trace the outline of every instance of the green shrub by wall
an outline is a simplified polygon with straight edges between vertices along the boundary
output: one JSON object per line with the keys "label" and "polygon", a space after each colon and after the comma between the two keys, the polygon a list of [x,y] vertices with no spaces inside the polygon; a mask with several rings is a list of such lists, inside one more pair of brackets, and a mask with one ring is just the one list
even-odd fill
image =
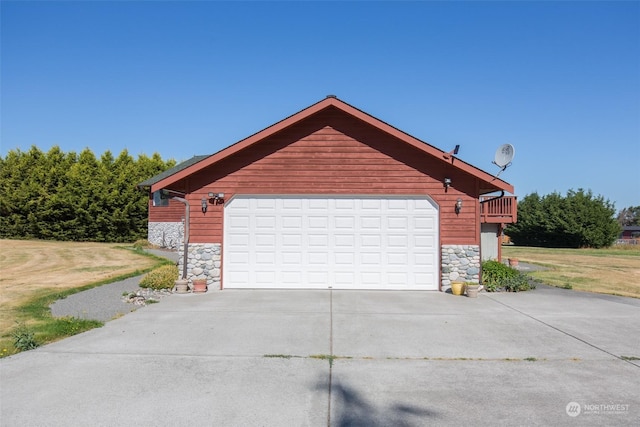
{"label": "green shrub by wall", "polygon": [[154,270],[144,276],[139,285],[141,288],[162,289],[170,289],[174,287],[174,282],[178,279],[179,273],[177,265],[166,265]]}
{"label": "green shrub by wall", "polygon": [[528,275],[524,274],[513,268],[494,260],[490,260],[482,262],[482,282],[487,292],[494,292],[502,290],[509,292],[517,292],[535,289],[535,283]]}

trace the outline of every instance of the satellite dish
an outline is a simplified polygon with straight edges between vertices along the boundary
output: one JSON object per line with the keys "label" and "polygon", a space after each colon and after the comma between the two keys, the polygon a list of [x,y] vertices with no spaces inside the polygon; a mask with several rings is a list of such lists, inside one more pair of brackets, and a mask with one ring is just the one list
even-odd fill
{"label": "satellite dish", "polygon": [[503,144],[496,151],[493,163],[502,169],[500,171],[496,176],[496,177],[509,166],[510,166],[515,154],[515,148],[510,144]]}

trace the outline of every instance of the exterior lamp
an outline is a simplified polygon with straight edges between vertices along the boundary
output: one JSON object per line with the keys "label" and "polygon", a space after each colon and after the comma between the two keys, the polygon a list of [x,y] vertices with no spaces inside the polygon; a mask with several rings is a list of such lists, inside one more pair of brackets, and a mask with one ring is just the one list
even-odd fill
{"label": "exterior lamp", "polygon": [[202,198],[201,202],[201,206],[202,212],[203,214],[207,212],[208,204],[208,203],[207,199],[203,198]]}
{"label": "exterior lamp", "polygon": [[208,195],[209,199],[209,203],[214,204],[223,204],[224,202],[224,193],[220,192],[220,193],[209,192]]}
{"label": "exterior lamp", "polygon": [[462,208],[462,200],[463,199],[459,198],[456,200],[455,209],[456,214],[459,214]]}
{"label": "exterior lamp", "polygon": [[443,183],[444,183],[445,191],[451,186],[452,182],[451,178],[445,177]]}

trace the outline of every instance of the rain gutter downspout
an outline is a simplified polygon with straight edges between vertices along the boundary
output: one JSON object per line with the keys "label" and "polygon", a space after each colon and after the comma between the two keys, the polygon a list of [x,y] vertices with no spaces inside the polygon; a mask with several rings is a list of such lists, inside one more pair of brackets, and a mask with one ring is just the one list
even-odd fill
{"label": "rain gutter downspout", "polygon": [[[189,229],[190,207],[188,202],[185,198],[177,196],[170,196],[171,199],[175,200],[184,204],[185,206],[185,235],[183,241],[183,263],[182,280],[186,280],[187,276],[188,247],[189,239]],[[177,192],[172,190],[163,189],[162,192],[169,193],[180,194],[184,196],[187,194]]]}
{"label": "rain gutter downspout", "polygon": [[190,209],[189,204],[187,200],[181,197],[174,196],[171,198],[184,204],[185,204],[185,232],[183,248],[183,263],[182,280],[185,280],[187,277],[187,268],[188,254],[189,232],[189,223]]}

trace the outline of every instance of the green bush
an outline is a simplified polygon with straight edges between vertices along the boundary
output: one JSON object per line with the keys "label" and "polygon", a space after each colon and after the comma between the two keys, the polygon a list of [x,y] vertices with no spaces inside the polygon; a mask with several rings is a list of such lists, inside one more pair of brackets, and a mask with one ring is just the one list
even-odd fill
{"label": "green bush", "polygon": [[482,262],[482,283],[487,292],[495,292],[503,290],[510,292],[527,291],[530,289],[535,289],[536,285],[531,278],[515,269],[496,261],[491,260]]}
{"label": "green bush", "polygon": [[527,291],[525,290],[535,289],[535,283],[528,275],[524,274],[513,268],[494,260],[482,262],[482,282],[487,292],[494,292],[504,290],[510,292]]}
{"label": "green bush", "polygon": [[178,278],[179,274],[177,265],[165,265],[154,270],[147,274],[140,282],[139,286],[143,288],[160,289],[170,289],[174,287],[174,283]]}
{"label": "green bush", "polygon": [[482,262],[482,280],[485,290],[489,292],[494,292],[503,288],[506,281],[519,275],[518,271],[499,262],[494,260],[490,260]]}
{"label": "green bush", "polygon": [[19,324],[17,328],[11,333],[13,339],[13,343],[15,348],[21,351],[25,351],[34,349],[38,347],[39,343],[35,339],[33,330],[23,324]]}
{"label": "green bush", "polygon": [[528,275],[518,272],[517,276],[506,279],[503,284],[505,291],[510,292],[514,292],[525,291],[535,289],[535,283],[530,279]]}

